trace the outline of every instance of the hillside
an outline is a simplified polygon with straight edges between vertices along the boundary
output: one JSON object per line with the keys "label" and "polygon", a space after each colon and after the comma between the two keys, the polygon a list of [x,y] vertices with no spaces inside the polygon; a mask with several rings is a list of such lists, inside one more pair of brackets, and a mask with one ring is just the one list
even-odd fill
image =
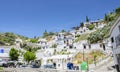
{"label": "hillside", "polygon": [[23,41],[29,38],[26,37],[21,35],[15,34],[11,32],[7,32],[5,33],[0,33],[0,45],[14,45],[16,38],[19,38],[23,40]]}
{"label": "hillside", "polygon": [[[116,8],[114,12],[111,12],[107,14],[105,14],[103,21],[105,25],[103,28],[98,29],[95,31],[91,33],[82,35],[78,37],[75,41],[76,42],[80,41],[81,40],[87,40],[91,43],[95,43],[99,41],[103,41],[101,40],[108,38],[109,36],[110,27],[112,26],[112,23],[117,17],[120,13],[120,7],[117,8],[117,10]],[[78,26],[74,28],[76,29],[77,28],[81,28],[79,27],[83,26],[83,24],[81,25],[78,27]]]}

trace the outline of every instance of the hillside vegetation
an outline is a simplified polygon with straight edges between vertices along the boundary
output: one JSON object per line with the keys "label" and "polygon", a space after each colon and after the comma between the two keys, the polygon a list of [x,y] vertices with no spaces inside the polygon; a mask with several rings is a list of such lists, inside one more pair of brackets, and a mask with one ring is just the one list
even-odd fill
{"label": "hillside vegetation", "polygon": [[[84,53],[85,57],[84,55],[84,61],[88,62],[89,64],[94,63],[95,58],[97,62],[98,61],[100,60],[98,59],[102,59],[105,58],[106,55],[103,53],[102,52],[102,51],[97,50],[95,51],[90,51],[90,53]],[[75,56],[73,59],[73,63],[75,64],[79,64],[83,62],[83,53],[79,53],[76,55]]]}
{"label": "hillside vegetation", "polygon": [[97,30],[97,31],[94,32],[89,35],[87,39],[90,43],[95,43],[99,41],[103,41],[102,40],[109,37],[109,32],[111,27],[113,23],[112,22],[116,19],[119,14],[120,16],[120,7],[119,7],[114,11],[116,12],[110,12],[112,13],[105,14],[104,21],[106,25],[102,28]]}
{"label": "hillside vegetation", "polygon": [[9,32],[5,32],[7,33],[0,33],[0,45],[6,45],[6,46],[10,45],[14,45],[15,41],[18,37],[24,41],[24,40],[29,39],[27,37],[16,34]]}
{"label": "hillside vegetation", "polygon": [[[109,32],[112,25],[112,23],[117,17],[118,16],[120,15],[120,7],[117,8],[117,10],[116,8],[114,12],[111,12],[107,14],[106,13],[103,20],[105,24],[105,26],[103,28],[99,29],[96,30],[96,31],[89,34],[84,34],[77,37],[74,41],[75,42],[77,42],[83,40],[88,40],[90,44],[91,43],[97,43],[99,41],[103,41],[101,40],[105,39],[109,37]],[[90,29],[91,30],[95,27],[93,26],[87,27]],[[77,27],[73,27],[79,29],[78,25]],[[82,25],[83,25],[83,24],[82,23]]]}

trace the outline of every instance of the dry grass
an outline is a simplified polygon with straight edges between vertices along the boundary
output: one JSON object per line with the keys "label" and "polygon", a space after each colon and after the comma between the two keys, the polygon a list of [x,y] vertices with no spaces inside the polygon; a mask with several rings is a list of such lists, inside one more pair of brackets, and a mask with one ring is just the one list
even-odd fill
{"label": "dry grass", "polygon": [[[94,51],[96,52],[91,51],[90,53],[85,53],[84,56],[84,61],[88,62],[90,64],[94,62],[94,58],[96,55],[96,61],[97,61],[101,58],[105,57],[105,55],[100,51]],[[83,53],[78,53],[73,59],[73,63],[76,64],[80,64],[83,60]]]}

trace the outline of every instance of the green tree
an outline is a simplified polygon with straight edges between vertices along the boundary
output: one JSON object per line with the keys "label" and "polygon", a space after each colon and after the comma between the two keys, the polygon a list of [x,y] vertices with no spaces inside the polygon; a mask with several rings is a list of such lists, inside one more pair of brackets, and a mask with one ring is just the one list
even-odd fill
{"label": "green tree", "polygon": [[62,33],[66,32],[64,29],[61,31]]}
{"label": "green tree", "polygon": [[54,35],[56,33],[50,32],[49,31],[49,35]]}
{"label": "green tree", "polygon": [[12,47],[9,53],[10,58],[13,62],[13,60],[18,60],[19,55],[18,50],[17,50],[13,48]]}
{"label": "green tree", "polygon": [[75,26],[77,27],[72,27],[72,29],[79,30],[79,26]]}
{"label": "green tree", "polygon": [[34,47],[29,46],[25,46],[24,49],[30,52],[35,52],[40,49],[40,47],[32,48]]}
{"label": "green tree", "polygon": [[102,41],[102,40],[109,37],[109,33],[108,35],[110,28],[107,24],[106,26],[101,29],[99,29],[96,31],[90,34],[88,38],[87,38],[90,43],[97,43],[99,41],[103,42]]}
{"label": "green tree", "polygon": [[89,22],[89,19],[87,15],[86,18],[86,22]]}
{"label": "green tree", "polygon": [[57,44],[53,44],[52,47],[53,48],[57,48]]}
{"label": "green tree", "polygon": [[45,30],[44,34],[43,32],[43,37],[47,37],[48,36],[48,32]]}
{"label": "green tree", "polygon": [[90,30],[93,30],[95,26],[96,25],[91,24],[86,27]]}
{"label": "green tree", "polygon": [[35,43],[37,43],[38,40],[36,39],[30,39],[30,42]]}
{"label": "green tree", "polygon": [[105,14],[104,19],[107,23],[108,22],[108,18],[107,14]]}
{"label": "green tree", "polygon": [[31,49],[33,48],[29,46],[25,46],[24,49],[30,52],[34,51]]}
{"label": "green tree", "polygon": [[31,60],[32,61],[36,59],[36,57],[35,53],[27,51],[24,55],[24,60],[28,62],[28,64]]}
{"label": "green tree", "polygon": [[82,27],[84,27],[84,23],[82,21],[80,24],[80,27],[84,28]]}
{"label": "green tree", "polygon": [[112,12],[108,14],[105,14],[104,19],[104,21],[108,23],[109,22],[114,20],[116,16],[116,14]]}
{"label": "green tree", "polygon": [[119,7],[115,10],[116,14],[120,14],[120,7]]}

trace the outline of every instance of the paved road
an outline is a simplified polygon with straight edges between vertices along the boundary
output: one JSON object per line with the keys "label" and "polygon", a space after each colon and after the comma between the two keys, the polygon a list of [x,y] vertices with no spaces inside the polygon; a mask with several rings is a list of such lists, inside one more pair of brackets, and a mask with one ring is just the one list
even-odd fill
{"label": "paved road", "polygon": [[107,63],[106,63],[102,66],[94,70],[94,72],[115,72],[115,69],[111,70],[108,70],[108,67],[110,67],[114,65],[114,62],[112,61]]}
{"label": "paved road", "polygon": [[68,71],[64,70],[59,70],[47,69],[37,69],[33,68],[35,69],[31,68],[5,68],[4,72],[82,72],[80,71],[68,70],[70,71],[66,70]]}
{"label": "paved road", "polygon": [[[39,69],[35,68],[34,69],[32,68],[5,68],[4,70],[8,72],[82,72],[80,71],[72,71],[58,70],[47,69],[43,70],[38,68]],[[108,67],[110,67],[114,65],[114,61],[112,60],[113,61],[108,61],[103,64],[102,65],[97,67],[92,71],[92,70],[88,72],[116,72],[115,69],[109,70],[108,71]]]}

